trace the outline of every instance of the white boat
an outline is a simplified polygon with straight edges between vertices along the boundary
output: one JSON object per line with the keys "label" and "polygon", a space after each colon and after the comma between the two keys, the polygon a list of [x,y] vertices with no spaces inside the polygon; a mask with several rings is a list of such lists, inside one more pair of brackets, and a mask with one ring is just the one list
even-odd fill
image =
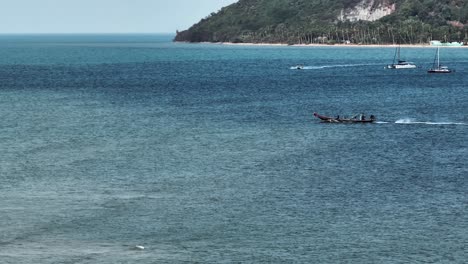
{"label": "white boat", "polygon": [[417,67],[414,63],[405,61],[400,59],[400,47],[399,45],[396,49],[393,62],[392,64],[387,65],[386,69],[408,69],[417,68]]}
{"label": "white boat", "polygon": [[433,65],[433,67],[428,70],[428,73],[450,73],[453,71],[446,66],[442,66],[440,63],[439,53],[439,47],[437,47],[437,50]]}

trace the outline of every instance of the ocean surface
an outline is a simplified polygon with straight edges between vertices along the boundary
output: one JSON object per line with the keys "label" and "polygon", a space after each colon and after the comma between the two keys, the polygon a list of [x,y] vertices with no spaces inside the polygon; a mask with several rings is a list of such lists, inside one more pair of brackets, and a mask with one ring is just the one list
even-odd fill
{"label": "ocean surface", "polygon": [[[0,263],[144,263],[467,263],[468,249],[468,48],[444,48],[440,50],[441,61],[457,71],[451,74],[426,74],[433,61],[436,50],[432,47],[401,48],[402,57],[417,64],[421,68],[405,70],[384,69],[393,59],[395,47],[333,47],[243,46],[208,44],[172,43],[172,35],[0,35]],[[380,120],[375,124],[325,124],[313,117],[313,112],[329,115],[373,114]],[[290,69],[298,64],[305,64],[305,70]]]}

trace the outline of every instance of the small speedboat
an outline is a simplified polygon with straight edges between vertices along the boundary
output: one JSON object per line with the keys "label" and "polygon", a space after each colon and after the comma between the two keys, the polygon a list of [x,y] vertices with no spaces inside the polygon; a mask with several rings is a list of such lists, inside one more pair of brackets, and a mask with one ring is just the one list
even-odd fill
{"label": "small speedboat", "polygon": [[374,115],[371,115],[369,119],[366,119],[364,115],[363,114],[349,118],[340,118],[340,116],[334,117],[330,117],[318,114],[319,113],[314,112],[314,116],[318,118],[323,122],[334,123],[373,123],[377,120],[376,119]]}

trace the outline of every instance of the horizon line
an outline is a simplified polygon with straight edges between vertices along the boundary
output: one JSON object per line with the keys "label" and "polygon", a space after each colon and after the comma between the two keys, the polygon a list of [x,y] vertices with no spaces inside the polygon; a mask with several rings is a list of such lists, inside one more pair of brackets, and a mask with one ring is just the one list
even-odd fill
{"label": "horizon line", "polygon": [[0,35],[133,35],[154,35],[159,34],[174,35],[177,33],[175,32],[0,32]]}

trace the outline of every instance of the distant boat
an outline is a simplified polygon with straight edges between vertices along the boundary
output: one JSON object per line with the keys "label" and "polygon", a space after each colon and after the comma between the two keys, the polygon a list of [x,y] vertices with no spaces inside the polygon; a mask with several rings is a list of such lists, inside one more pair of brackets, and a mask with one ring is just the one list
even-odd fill
{"label": "distant boat", "polygon": [[398,46],[395,51],[394,60],[393,58],[393,63],[389,65],[387,65],[386,69],[408,69],[414,68],[418,67],[414,64],[410,62],[405,61],[400,59],[400,46]]}
{"label": "distant boat", "polygon": [[428,73],[450,73],[453,71],[446,66],[444,66],[440,65],[439,53],[439,47],[437,47],[436,56],[435,55],[433,66],[428,71]]}
{"label": "distant boat", "polygon": [[295,66],[292,68],[299,70],[300,70],[304,69],[304,65],[300,64]]}
{"label": "distant boat", "polygon": [[365,116],[362,114],[358,116],[355,116],[351,118],[340,118],[339,116],[335,117],[330,117],[321,115],[317,113],[314,113],[314,116],[318,118],[324,122],[335,123],[374,123],[376,120],[375,116],[371,115],[369,119],[365,119]]}

